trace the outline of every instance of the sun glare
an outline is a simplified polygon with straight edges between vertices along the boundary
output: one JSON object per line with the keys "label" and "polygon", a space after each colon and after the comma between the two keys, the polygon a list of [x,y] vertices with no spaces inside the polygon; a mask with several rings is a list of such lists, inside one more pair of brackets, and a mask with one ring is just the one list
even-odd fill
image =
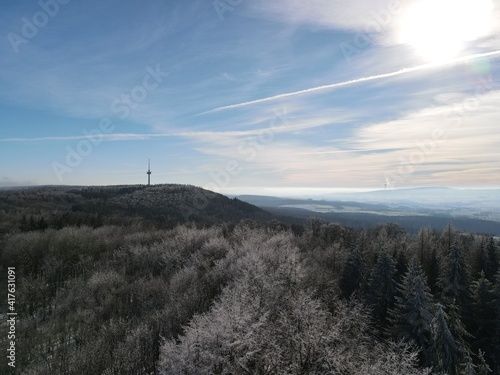
{"label": "sun glare", "polygon": [[466,42],[474,41],[487,33],[490,26],[493,7],[491,0],[416,0],[406,11],[402,17],[400,35],[401,41],[411,46],[425,59],[430,62],[444,62],[458,56],[465,46]]}

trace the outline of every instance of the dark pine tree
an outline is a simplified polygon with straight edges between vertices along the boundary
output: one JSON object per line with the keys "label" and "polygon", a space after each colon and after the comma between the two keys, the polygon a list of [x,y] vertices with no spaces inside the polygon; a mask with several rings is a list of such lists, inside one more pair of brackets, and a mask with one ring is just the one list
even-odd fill
{"label": "dark pine tree", "polygon": [[431,302],[433,297],[430,292],[426,282],[425,275],[419,263],[418,259],[414,256],[410,262],[408,271],[398,289],[395,306],[390,312],[390,319],[392,323],[391,331],[396,338],[417,344],[421,351],[420,361],[422,365],[427,365],[430,363],[429,350],[431,343],[431,335],[432,307]]}
{"label": "dark pine tree", "polygon": [[368,283],[366,300],[372,311],[374,318],[382,330],[385,330],[388,324],[388,311],[394,306],[397,285],[394,279],[396,272],[395,263],[383,247],[379,254],[376,262],[374,266]]}
{"label": "dark pine tree", "polygon": [[478,355],[478,359],[479,365],[478,363],[476,374],[474,375],[487,375],[493,372],[491,368],[486,361],[484,357],[484,353],[479,348]]}
{"label": "dark pine tree", "polygon": [[396,271],[395,278],[396,284],[400,284],[402,281],[405,274],[407,273],[408,269],[408,262],[406,256],[403,251],[399,251],[395,256],[396,262]]}
{"label": "dark pine tree", "polygon": [[471,301],[469,268],[463,249],[455,242],[451,247],[450,251],[443,261],[441,273],[438,283],[441,290],[441,300],[446,305],[453,303],[457,304],[461,310],[461,313],[464,314]]}
{"label": "dark pine tree", "polygon": [[475,265],[475,269],[477,273],[484,272],[488,280],[492,281],[494,276],[493,265],[491,261],[489,252],[484,242],[482,242],[476,254]]}
{"label": "dark pine tree", "polygon": [[20,226],[21,227],[19,227],[22,232],[26,232],[30,230],[29,225],[29,223],[27,219],[26,215],[23,215],[21,219]]}
{"label": "dark pine tree", "polygon": [[428,284],[433,295],[437,295],[439,290],[438,286],[438,282],[440,270],[440,260],[437,251],[435,247],[432,252],[430,262],[427,269],[428,280]]}
{"label": "dark pine tree", "polygon": [[474,319],[472,321],[471,331],[473,338],[473,348],[474,352],[483,351],[486,362],[494,367],[496,346],[495,328],[497,317],[495,312],[494,303],[494,292],[493,287],[489,280],[485,277],[485,273],[481,272],[479,280],[475,281],[472,286]]}
{"label": "dark pine tree", "polygon": [[48,228],[48,225],[43,216],[41,216],[41,217],[38,221],[37,225],[37,229],[40,230],[44,231],[45,230]]}
{"label": "dark pine tree", "polygon": [[349,299],[353,294],[357,290],[358,290],[363,277],[365,266],[362,259],[360,251],[356,249],[350,252],[340,277],[339,284],[343,297]]}
{"label": "dark pine tree", "polygon": [[495,280],[493,284],[492,293],[492,304],[494,311],[495,316],[492,334],[494,338],[493,343],[493,359],[491,363],[491,367],[494,374],[500,374],[500,268],[495,275]]}
{"label": "dark pine tree", "polygon": [[33,215],[30,216],[29,225],[29,229],[30,231],[37,230],[38,228],[38,226],[33,216]]}
{"label": "dark pine tree", "polygon": [[495,275],[500,269],[500,257],[498,249],[493,238],[494,237],[491,237],[488,243],[487,248],[488,256],[491,263],[491,269],[490,273],[486,273],[486,277],[491,281],[493,282],[495,277]]}
{"label": "dark pine tree", "polygon": [[455,375],[459,374],[459,348],[448,326],[447,320],[448,318],[443,309],[442,305],[438,303],[436,306],[436,310],[435,315],[432,321],[432,344],[430,352],[434,369],[437,372],[451,375]]}
{"label": "dark pine tree", "polygon": [[471,340],[472,336],[467,330],[464,324],[463,324],[459,307],[453,303],[449,305],[448,304],[446,313],[448,326],[451,333],[454,338],[458,348],[458,360],[460,364],[461,362],[463,367],[466,367],[468,363],[472,361],[472,353],[470,347],[470,345],[467,340]]}

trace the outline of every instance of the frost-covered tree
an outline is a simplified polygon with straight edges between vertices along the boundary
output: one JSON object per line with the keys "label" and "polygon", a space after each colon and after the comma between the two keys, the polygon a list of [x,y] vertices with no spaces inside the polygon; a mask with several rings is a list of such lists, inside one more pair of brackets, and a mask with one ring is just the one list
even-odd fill
{"label": "frost-covered tree", "polygon": [[241,250],[230,251],[228,267],[235,276],[234,282],[226,286],[221,296],[207,313],[195,316],[177,341],[167,339],[160,350],[159,374],[234,374],[288,374],[292,375],[323,374],[365,374],[369,373],[400,374],[427,374],[426,370],[418,370],[415,365],[416,354],[407,347],[390,344],[382,344],[369,335],[369,318],[360,305],[335,302],[331,312],[320,301],[312,297],[313,293],[303,289],[302,281],[304,277],[298,251],[281,235],[281,239],[243,241],[240,246]]}
{"label": "frost-covered tree", "polygon": [[459,360],[462,363],[467,363],[471,357],[472,353],[468,341],[472,336],[467,330],[462,320],[460,309],[456,304],[452,303],[446,307],[447,321],[448,327],[457,344],[458,348]]}
{"label": "frost-covered tree", "polygon": [[499,318],[495,314],[493,303],[493,294],[492,285],[486,277],[484,272],[481,272],[479,280],[473,282],[472,287],[474,310],[474,317],[472,324],[473,347],[475,351],[482,349],[485,353],[486,359],[490,361],[494,360],[494,355],[493,351],[495,338],[495,320]]}
{"label": "frost-covered tree", "polygon": [[459,348],[452,334],[449,329],[447,322],[447,316],[443,309],[442,304],[436,304],[435,315],[432,321],[432,344],[430,352],[432,356],[432,362],[436,371],[451,375],[455,375],[458,374],[459,362]]}
{"label": "frost-covered tree", "polygon": [[[178,342],[166,341],[161,349],[159,368],[159,374],[289,374],[293,375],[338,374],[425,374],[426,370],[418,370],[415,364],[416,354],[404,346],[384,345],[375,341],[366,334],[368,319],[359,306],[349,306],[338,304],[332,316],[319,302],[301,292],[289,299],[289,303],[275,316],[266,311],[258,311],[260,304],[238,286],[232,291],[228,291],[208,314],[195,317]],[[264,306],[271,301],[260,301]]]}
{"label": "frost-covered tree", "polygon": [[486,245],[485,245],[484,241],[482,241],[475,255],[474,269],[475,269],[477,273],[484,272],[488,280],[493,280],[494,275],[493,266],[491,261],[489,252]]}
{"label": "frost-covered tree", "polygon": [[440,241],[445,251],[445,253],[449,253],[451,250],[453,244],[457,235],[455,228],[449,223],[447,227],[443,230],[441,234]]}
{"label": "frost-covered tree", "polygon": [[392,323],[391,331],[396,337],[404,339],[406,341],[416,343],[421,350],[421,361],[424,365],[429,362],[428,357],[428,350],[431,344],[432,298],[427,285],[424,273],[417,258],[414,256],[410,262],[409,269],[398,288],[398,292],[394,309],[390,310],[390,319]]}
{"label": "frost-covered tree", "polygon": [[492,291],[492,285],[485,276],[485,272],[481,271],[479,280],[473,282],[472,287],[472,292],[474,304],[475,328],[477,329],[472,333],[476,338],[477,340],[488,335],[488,331],[490,331],[495,317],[492,302],[493,298]]}
{"label": "frost-covered tree", "polygon": [[442,264],[441,275],[438,282],[442,291],[441,298],[446,305],[454,302],[463,310],[470,301],[470,280],[468,263],[462,247],[455,242],[451,247],[450,251],[444,259]]}

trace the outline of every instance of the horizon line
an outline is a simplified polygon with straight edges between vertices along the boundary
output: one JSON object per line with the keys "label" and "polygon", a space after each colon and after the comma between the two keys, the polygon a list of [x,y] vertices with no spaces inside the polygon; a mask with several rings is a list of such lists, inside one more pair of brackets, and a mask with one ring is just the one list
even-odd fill
{"label": "horizon line", "polygon": [[[408,190],[423,189],[439,189],[462,190],[498,190],[500,187],[467,187],[437,186],[427,185],[425,186],[401,187],[382,188],[370,187],[289,187],[282,187],[264,188],[264,189],[277,190],[307,190],[312,191],[316,190],[329,191],[342,191],[357,190],[365,193],[369,192],[382,191]],[[73,184],[44,184],[22,185],[0,185],[0,189],[11,188],[25,188],[58,187],[104,187],[127,186],[141,186],[146,185],[139,183],[132,183],[128,184],[93,184],[89,185]],[[166,185],[180,185],[196,187],[206,190],[208,190],[199,185],[169,182],[153,184],[157,186]],[[252,189],[254,188],[241,187],[232,189],[236,190]],[[259,190],[263,189],[262,187],[255,187],[254,190]],[[240,194],[244,196],[248,194]]]}

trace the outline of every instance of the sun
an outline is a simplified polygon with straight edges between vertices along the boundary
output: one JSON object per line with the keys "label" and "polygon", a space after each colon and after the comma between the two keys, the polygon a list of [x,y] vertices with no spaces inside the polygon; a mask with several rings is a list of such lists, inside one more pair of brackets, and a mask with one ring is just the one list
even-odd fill
{"label": "sun", "polygon": [[445,62],[458,56],[465,47],[467,42],[473,41],[488,33],[491,26],[491,22],[493,7],[491,0],[417,0],[409,6],[403,14],[401,19],[400,36],[401,42],[412,46],[420,56],[429,62],[436,63]]}

